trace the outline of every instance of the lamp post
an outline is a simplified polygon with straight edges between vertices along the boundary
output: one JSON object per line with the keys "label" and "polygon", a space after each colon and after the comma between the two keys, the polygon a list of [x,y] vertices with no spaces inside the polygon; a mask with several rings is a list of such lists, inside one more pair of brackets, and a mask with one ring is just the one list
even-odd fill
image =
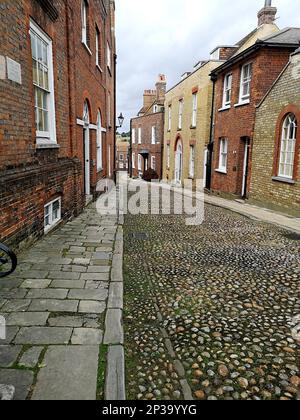
{"label": "lamp post", "polygon": [[[119,128],[122,128],[123,124],[125,119],[122,112],[121,112],[118,118],[118,124],[120,125],[116,125],[116,133]],[[116,161],[117,157],[116,156],[117,153],[116,153],[115,154],[115,163],[114,180],[115,184],[116,182]],[[117,152],[116,150],[116,146],[115,149],[115,151]],[[115,143],[116,145],[116,140]]]}
{"label": "lamp post", "polygon": [[119,125],[115,127],[117,128],[116,129],[122,128],[123,124],[125,119],[122,113],[121,112],[118,118]]}

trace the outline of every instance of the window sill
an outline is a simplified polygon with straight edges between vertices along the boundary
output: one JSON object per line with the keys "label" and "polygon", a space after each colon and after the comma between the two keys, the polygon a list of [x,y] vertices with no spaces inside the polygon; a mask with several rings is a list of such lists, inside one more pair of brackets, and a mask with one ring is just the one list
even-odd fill
{"label": "window sill", "polygon": [[101,72],[99,73],[103,73],[103,71],[101,67],[97,64],[96,63],[96,68]]}
{"label": "window sill", "polygon": [[92,55],[92,53],[90,49],[86,43],[82,41],[82,43],[85,48],[89,54],[91,57]]}
{"label": "window sill", "polygon": [[59,149],[60,147],[61,146],[55,143],[37,143],[36,145],[36,149],[41,149],[39,150],[46,149]]}
{"label": "window sill", "polygon": [[63,221],[62,217],[61,219],[60,219],[50,226],[46,228],[44,228],[44,234],[46,235],[48,234],[60,225]]}
{"label": "window sill", "polygon": [[230,104],[229,106],[225,106],[219,109],[218,108],[218,112],[223,112],[231,109],[231,108]]}
{"label": "window sill", "polygon": [[272,181],[277,182],[284,183],[292,185],[295,185],[296,182],[292,179],[282,177],[278,176],[277,177],[273,177],[272,180]]}
{"label": "window sill", "polygon": [[222,174],[227,175],[227,170],[221,169],[216,169],[215,172]]}
{"label": "window sill", "polygon": [[246,100],[241,102],[240,102],[234,105],[235,108],[248,105],[250,104],[250,100]]}

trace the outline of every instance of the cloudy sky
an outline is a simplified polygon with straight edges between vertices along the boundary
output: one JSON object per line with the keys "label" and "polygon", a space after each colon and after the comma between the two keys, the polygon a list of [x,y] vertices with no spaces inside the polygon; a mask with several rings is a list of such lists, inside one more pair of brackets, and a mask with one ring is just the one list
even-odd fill
{"label": "cloudy sky", "polygon": [[[130,118],[136,115],[142,105],[142,97],[144,89],[153,89],[159,73],[166,74],[169,88],[179,81],[182,74],[191,70],[196,62],[208,58],[210,51],[216,46],[222,44],[234,44],[257,26],[257,12],[264,5],[264,0],[244,0],[237,2],[230,0],[116,0],[116,16],[118,67],[118,113],[123,112],[126,119],[124,125],[125,132],[129,129]],[[280,28],[288,26],[300,26],[299,12],[300,8],[300,0],[273,0],[273,4],[278,8],[278,18],[277,23]]]}

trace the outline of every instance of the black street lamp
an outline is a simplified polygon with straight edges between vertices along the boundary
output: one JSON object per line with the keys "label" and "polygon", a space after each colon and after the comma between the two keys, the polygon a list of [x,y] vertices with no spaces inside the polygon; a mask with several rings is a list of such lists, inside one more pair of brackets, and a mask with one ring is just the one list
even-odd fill
{"label": "black street lamp", "polygon": [[119,126],[115,127],[118,129],[122,127],[125,119],[122,113],[121,113],[118,118]]}

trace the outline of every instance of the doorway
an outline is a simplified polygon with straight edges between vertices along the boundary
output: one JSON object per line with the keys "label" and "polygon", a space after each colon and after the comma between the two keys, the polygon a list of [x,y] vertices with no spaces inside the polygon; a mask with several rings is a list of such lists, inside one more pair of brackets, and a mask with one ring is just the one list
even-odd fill
{"label": "doorway", "polygon": [[246,137],[242,139],[244,143],[244,152],[243,171],[242,190],[242,198],[247,198],[248,194],[248,184],[249,170],[249,166],[250,146],[250,138]]}
{"label": "doorway", "polygon": [[84,163],[85,193],[86,196],[90,196],[90,142],[90,132],[89,127],[90,123],[89,110],[87,102],[85,102],[84,107],[83,121],[84,123],[83,133],[84,155]]}

